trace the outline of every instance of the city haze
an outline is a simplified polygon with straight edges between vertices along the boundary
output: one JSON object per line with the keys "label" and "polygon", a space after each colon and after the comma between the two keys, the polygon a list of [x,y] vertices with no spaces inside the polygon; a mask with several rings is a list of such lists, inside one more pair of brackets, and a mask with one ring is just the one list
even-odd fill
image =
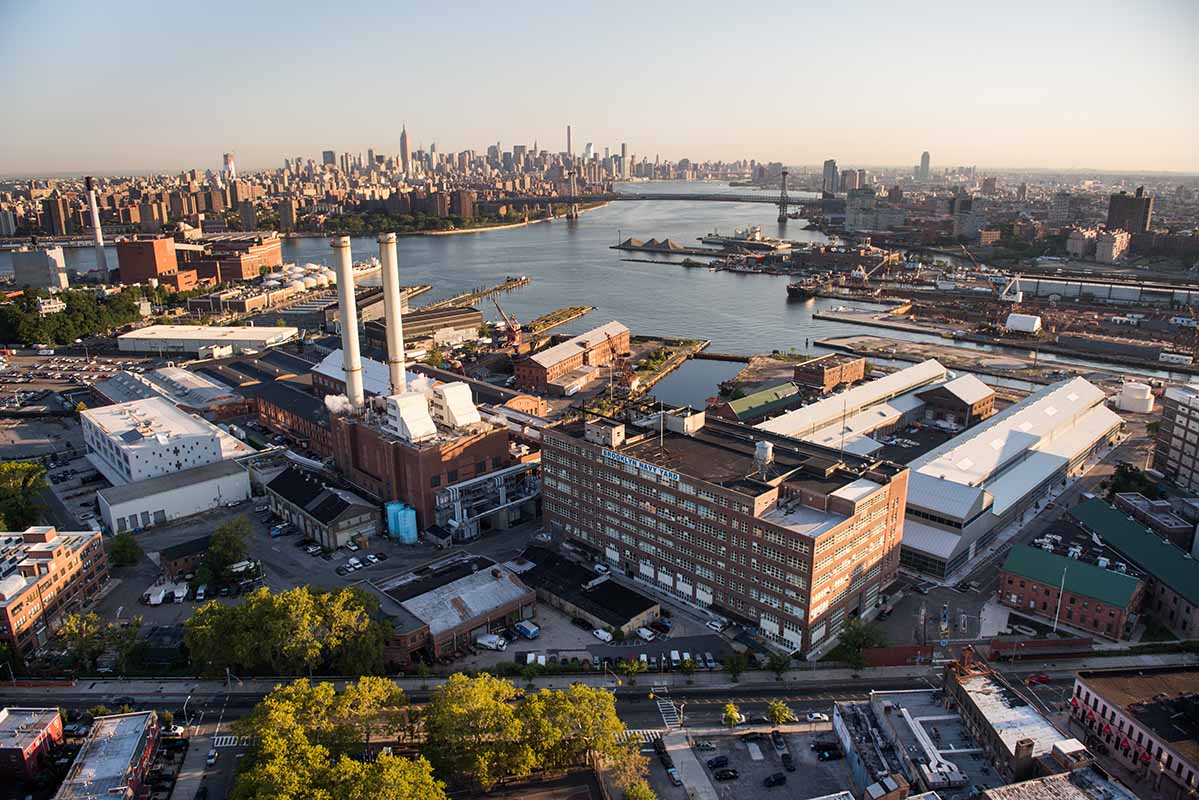
{"label": "city haze", "polygon": [[855,163],[910,166],[927,148],[940,164],[1187,172],[1199,170],[1198,9],[1192,2],[1147,2],[1131,16],[1123,6],[1108,3],[1008,4],[967,14],[950,2],[891,7],[865,2],[813,9],[778,2],[740,10],[711,2],[608,16],[541,7],[411,6],[366,2],[340,3],[335,14],[279,3],[211,4],[202,14],[169,4],[125,3],[116,8],[68,2],[54,8],[9,2],[0,4],[0,46],[10,66],[0,174],[125,173],[193,167],[218,169],[221,152],[235,150],[242,169],[277,167],[285,156],[311,156],[326,148],[395,153],[403,123],[415,148],[434,144],[442,153],[522,142],[552,151],[565,150],[565,124],[573,124],[575,151],[592,141],[599,149],[627,141],[638,156],[701,160],[752,158],[812,165],[831,154]]}

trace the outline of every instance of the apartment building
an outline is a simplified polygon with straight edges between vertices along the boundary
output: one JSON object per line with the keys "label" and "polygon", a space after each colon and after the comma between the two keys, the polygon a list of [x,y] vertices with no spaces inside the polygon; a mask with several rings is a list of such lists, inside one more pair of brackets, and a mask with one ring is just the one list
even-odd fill
{"label": "apartment building", "polygon": [[809,656],[830,648],[847,619],[870,615],[897,573],[907,491],[907,469],[892,463],[854,455],[686,410],[653,413],[630,411],[625,418],[594,418],[543,431],[544,517],[548,528],[619,575],[756,627],[774,644]]}
{"label": "apartment building", "polygon": [[68,613],[82,610],[95,598],[109,577],[109,568],[100,532],[58,532],[54,527],[32,527],[23,532],[0,533],[0,570],[5,576],[0,581],[0,640],[20,656],[28,655],[49,641],[62,618]]}
{"label": "apartment building", "polygon": [[1153,468],[1165,475],[1180,487],[1193,491],[1199,490],[1199,413],[1199,389],[1188,385],[1168,387],[1162,397],[1162,418],[1158,429],[1153,458]]}

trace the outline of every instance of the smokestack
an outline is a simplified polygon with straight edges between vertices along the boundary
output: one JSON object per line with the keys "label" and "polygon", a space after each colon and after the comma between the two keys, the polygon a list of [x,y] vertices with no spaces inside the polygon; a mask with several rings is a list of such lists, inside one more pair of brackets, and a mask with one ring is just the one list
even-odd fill
{"label": "smokestack", "polygon": [[402,324],[402,294],[398,274],[397,251],[397,238],[395,233],[383,233],[378,236],[384,295],[387,354],[391,391],[393,395],[406,393],[405,357]]}
{"label": "smokestack", "polygon": [[97,198],[97,194],[92,176],[85,176],[85,186],[89,200],[91,218],[94,234],[97,268],[103,273],[105,281],[107,277],[107,266]]}
{"label": "smokestack", "polygon": [[355,412],[361,411],[364,405],[364,396],[361,359],[359,350],[358,319],[356,305],[354,276],[352,265],[350,240],[348,236],[340,236],[332,238],[331,245],[333,249],[338,286],[343,358],[347,397]]}

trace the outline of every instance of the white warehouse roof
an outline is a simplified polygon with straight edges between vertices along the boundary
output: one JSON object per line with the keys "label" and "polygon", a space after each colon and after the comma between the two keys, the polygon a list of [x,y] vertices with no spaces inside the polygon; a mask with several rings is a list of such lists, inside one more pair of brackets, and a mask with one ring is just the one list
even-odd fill
{"label": "white warehouse roof", "polygon": [[264,348],[283,343],[297,337],[300,331],[293,327],[259,326],[213,326],[157,324],[132,331],[118,337],[118,347],[124,351],[144,351],[151,352],[157,349],[194,352],[202,345],[230,345],[238,347]]}
{"label": "white warehouse roof", "polygon": [[597,346],[605,341],[609,336],[614,337],[618,336],[629,331],[628,327],[618,321],[613,320],[605,324],[531,356],[531,360],[543,367],[548,368],[581,351]]}
{"label": "white warehouse roof", "polygon": [[934,358],[828,397],[754,426],[760,429],[792,437],[801,438],[844,417],[849,418],[870,407],[921,387],[943,380],[947,377],[947,370]]}

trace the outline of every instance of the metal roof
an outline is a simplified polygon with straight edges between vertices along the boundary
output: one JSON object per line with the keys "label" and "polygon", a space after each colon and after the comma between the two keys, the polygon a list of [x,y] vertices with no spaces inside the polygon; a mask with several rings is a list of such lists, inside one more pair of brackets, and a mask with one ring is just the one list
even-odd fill
{"label": "metal roof", "polygon": [[616,336],[629,332],[628,328],[618,321],[614,320],[533,355],[529,358],[539,365],[548,368],[583,350],[598,346],[606,341],[609,336]]}
{"label": "metal roof", "polygon": [[1023,544],[1015,544],[1010,551],[1002,568],[1007,571],[1043,584],[1054,586],[1064,585],[1067,592],[1085,596],[1111,606],[1126,608],[1134,597],[1140,581],[1134,577],[1106,569],[1093,564],[1053,553]]}
{"label": "metal roof", "polygon": [[97,492],[109,506],[118,505],[131,500],[146,499],[162,493],[240,474],[249,477],[246,469],[234,460],[224,460],[139,481],[105,488]]}

